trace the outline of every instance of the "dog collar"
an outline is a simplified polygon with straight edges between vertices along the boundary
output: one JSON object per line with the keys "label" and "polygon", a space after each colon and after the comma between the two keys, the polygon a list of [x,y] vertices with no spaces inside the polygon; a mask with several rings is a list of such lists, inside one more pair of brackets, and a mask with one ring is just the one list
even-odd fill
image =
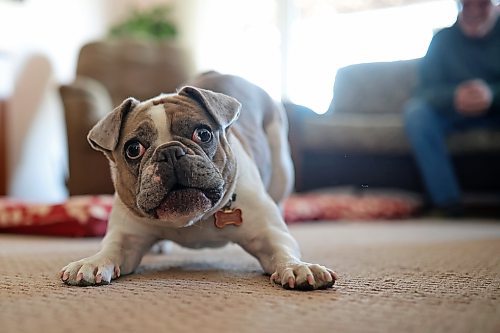
{"label": "dog collar", "polygon": [[215,219],[214,223],[217,228],[223,228],[228,225],[233,225],[238,226],[243,223],[242,217],[242,213],[241,209],[235,209],[231,208],[233,203],[236,199],[236,193],[233,193],[227,204],[220,210],[215,213]]}

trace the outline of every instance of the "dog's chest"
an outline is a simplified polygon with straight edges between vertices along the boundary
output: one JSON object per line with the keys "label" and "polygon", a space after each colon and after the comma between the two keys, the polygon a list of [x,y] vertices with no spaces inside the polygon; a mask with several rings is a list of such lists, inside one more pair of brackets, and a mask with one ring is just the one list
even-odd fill
{"label": "dog's chest", "polygon": [[[221,247],[227,244],[230,240],[232,232],[229,230],[225,230],[217,228],[212,220],[207,220],[205,221],[201,221],[189,227],[174,229],[167,228],[161,231],[161,238],[172,241],[182,246],[196,249],[209,247],[213,248],[217,247]],[[228,228],[238,228],[233,226],[228,226]]]}

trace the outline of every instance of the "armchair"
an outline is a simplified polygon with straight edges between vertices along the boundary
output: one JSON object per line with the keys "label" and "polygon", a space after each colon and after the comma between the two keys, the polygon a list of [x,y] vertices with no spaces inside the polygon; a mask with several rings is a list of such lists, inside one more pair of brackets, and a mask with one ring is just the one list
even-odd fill
{"label": "armchair", "polygon": [[114,193],[107,160],[101,153],[93,150],[87,142],[86,137],[88,132],[98,120],[128,97],[132,96],[140,100],[147,99],[163,92],[173,92],[181,83],[190,79],[192,66],[188,54],[176,44],[171,42],[155,42],[127,39],[90,42],[82,47],[78,59],[75,81],[68,85],[61,86],[59,90],[63,101],[68,143],[69,175],[67,184],[70,195],[96,194]]}

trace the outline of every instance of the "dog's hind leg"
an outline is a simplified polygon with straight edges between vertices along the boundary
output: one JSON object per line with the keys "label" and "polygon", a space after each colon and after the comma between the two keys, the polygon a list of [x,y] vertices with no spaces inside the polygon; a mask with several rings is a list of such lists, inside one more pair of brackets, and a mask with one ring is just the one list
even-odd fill
{"label": "dog's hind leg", "polygon": [[283,105],[273,102],[274,106],[273,118],[265,127],[268,142],[271,150],[272,166],[272,172],[271,181],[268,187],[268,192],[272,198],[280,207],[286,197],[290,194],[293,189],[294,177],[294,169],[291,157],[288,139],[288,123]]}

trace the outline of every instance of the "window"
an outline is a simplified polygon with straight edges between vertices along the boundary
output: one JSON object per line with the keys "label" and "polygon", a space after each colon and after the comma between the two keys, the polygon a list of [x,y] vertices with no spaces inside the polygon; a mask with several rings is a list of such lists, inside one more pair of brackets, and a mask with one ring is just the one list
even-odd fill
{"label": "window", "polygon": [[[348,2],[339,0],[296,0],[287,2],[289,16],[286,35],[288,39],[286,51],[286,73],[285,96],[295,103],[304,105],[319,113],[326,112],[331,100],[335,75],[339,68],[350,64],[377,61],[390,61],[416,58],[424,56],[429,43],[436,30],[454,23],[457,13],[457,6],[455,0],[413,1],[393,1],[411,4],[374,9],[366,8],[367,5],[375,3],[386,3],[391,1],[353,1]],[[350,11],[342,11],[341,2],[351,5]],[[365,7],[358,10],[351,8],[357,4]]]}

